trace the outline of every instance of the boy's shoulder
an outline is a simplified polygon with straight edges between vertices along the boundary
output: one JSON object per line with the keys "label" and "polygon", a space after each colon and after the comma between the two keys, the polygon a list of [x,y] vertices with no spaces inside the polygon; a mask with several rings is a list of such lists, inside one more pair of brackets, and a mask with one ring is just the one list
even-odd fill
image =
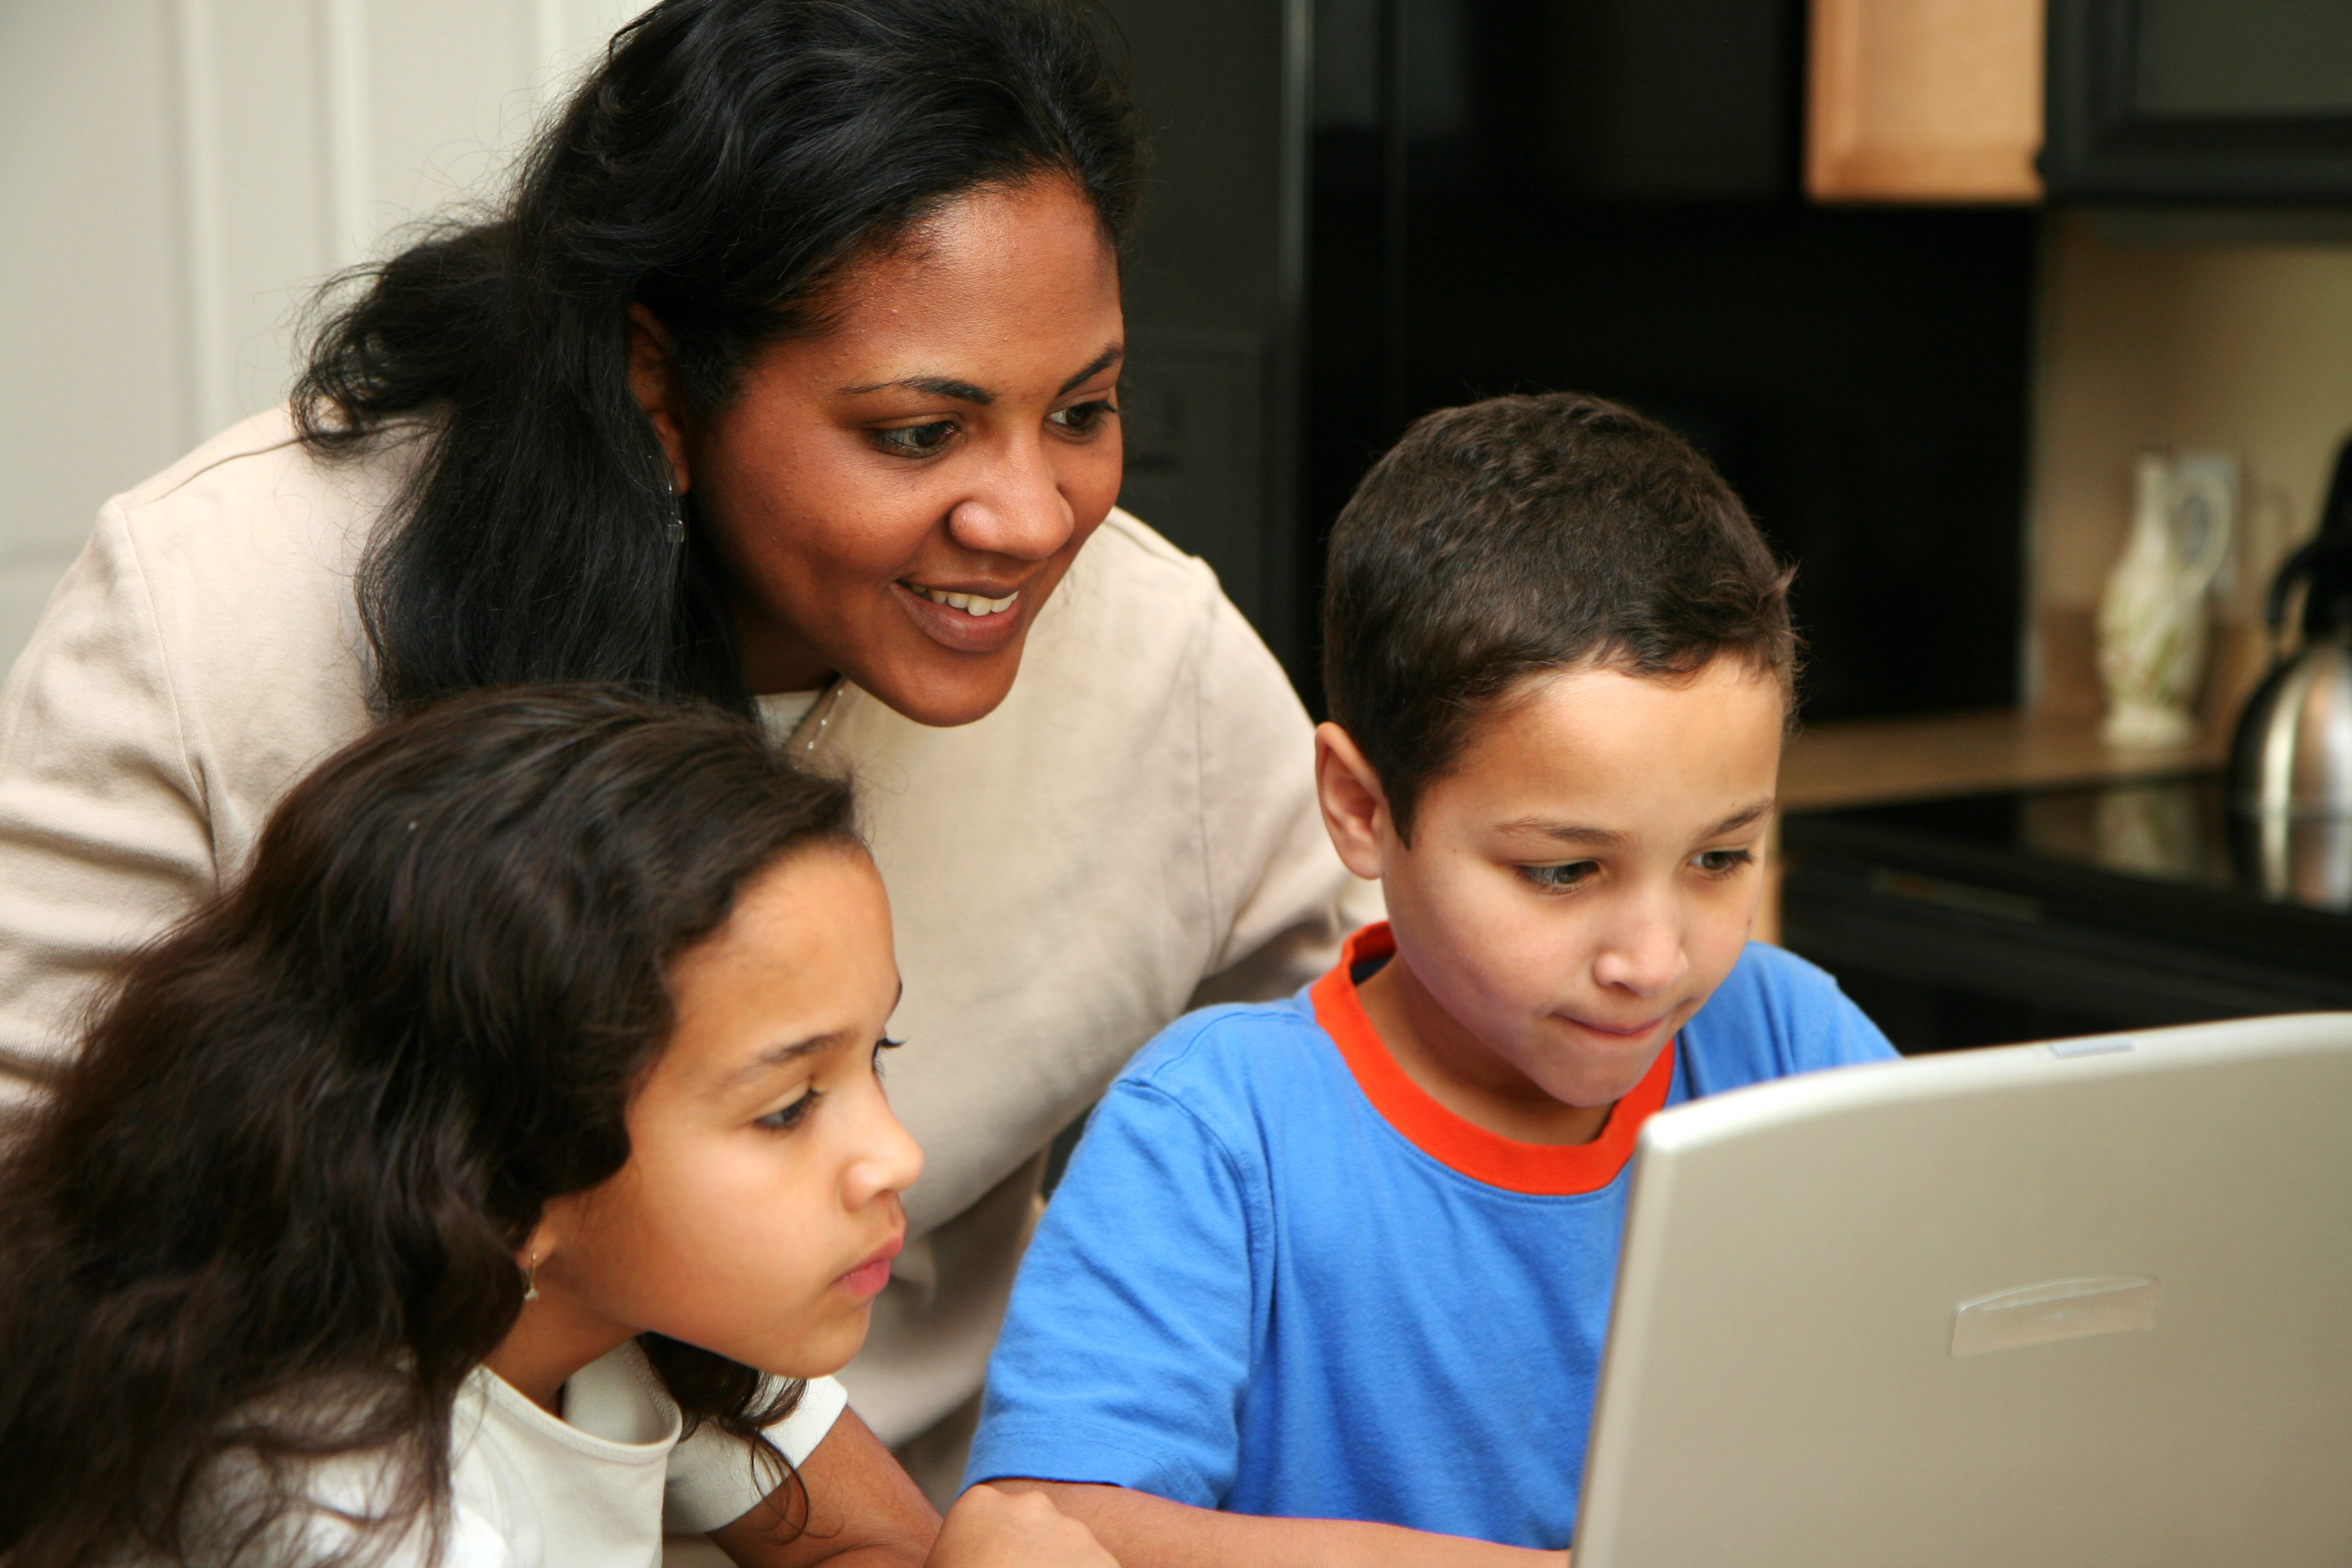
{"label": "boy's shoulder", "polygon": [[1830,1067],[1891,1058],[1895,1054],[1883,1035],[1822,968],[1778,946],[1750,942],[1727,977],[1684,1028],[1684,1047],[1696,1094]]}
{"label": "boy's shoulder", "polygon": [[1157,1092],[1202,1112],[1225,1106],[1235,1110],[1299,1086],[1301,1079],[1344,1068],[1318,1019],[1306,990],[1268,1003],[1213,1005],[1186,1014],[1167,1026],[1138,1053],[1114,1080],[1113,1090]]}

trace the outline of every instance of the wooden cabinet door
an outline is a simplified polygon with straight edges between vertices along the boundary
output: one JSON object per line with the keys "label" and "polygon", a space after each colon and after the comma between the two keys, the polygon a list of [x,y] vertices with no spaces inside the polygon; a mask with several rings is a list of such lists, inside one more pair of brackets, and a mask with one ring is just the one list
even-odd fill
{"label": "wooden cabinet door", "polygon": [[2042,137],[2043,9],[2042,0],[1812,0],[1808,97],[1806,179],[1808,193],[1817,200],[1998,203],[2038,202],[2042,189],[2032,162]]}

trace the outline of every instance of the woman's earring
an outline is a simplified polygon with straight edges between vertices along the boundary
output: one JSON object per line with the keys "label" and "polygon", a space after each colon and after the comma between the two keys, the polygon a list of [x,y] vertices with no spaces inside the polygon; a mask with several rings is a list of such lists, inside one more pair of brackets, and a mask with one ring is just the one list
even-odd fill
{"label": "woman's earring", "polygon": [[533,1252],[524,1270],[526,1287],[522,1300],[527,1302],[541,1299],[535,1282],[536,1265],[539,1260],[538,1254]]}
{"label": "woman's earring", "polygon": [[686,504],[684,495],[673,488],[671,493],[673,503],[673,516],[667,527],[667,535],[668,542],[673,545],[682,544],[685,539],[686,530],[685,511]]}

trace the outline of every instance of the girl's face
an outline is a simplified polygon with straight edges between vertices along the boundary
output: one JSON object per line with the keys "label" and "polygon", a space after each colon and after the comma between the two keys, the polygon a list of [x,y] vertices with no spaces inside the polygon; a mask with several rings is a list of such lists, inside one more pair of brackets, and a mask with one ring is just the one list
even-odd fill
{"label": "girl's face", "polygon": [[638,315],[631,374],[730,580],[748,675],[754,691],[807,689],[839,672],[905,715],[932,726],[966,724],[991,712],[1010,689],[1034,619],[1118,494],[1123,467],[1115,396],[1124,339],[1117,264],[1091,206],[1067,180],[1053,178],[965,195],[907,233],[890,250],[852,264],[832,292],[832,324],[823,332],[774,343],[752,361],[735,396],[717,413],[698,416],[677,397],[656,324]]}
{"label": "girl's face", "polygon": [[923,1157],[888,1109],[876,1061],[898,990],[887,897],[874,866],[861,848],[824,846],[793,854],[745,886],[726,925],[672,966],[677,1029],[627,1110],[632,1153],[625,1167],[597,1187],[550,1203],[536,1245],[548,1248],[536,1275],[541,1300],[525,1308],[570,1341],[611,1342],[656,1331],[777,1375],[805,1378],[835,1371],[857,1351],[906,1230],[899,1195],[919,1175]]}

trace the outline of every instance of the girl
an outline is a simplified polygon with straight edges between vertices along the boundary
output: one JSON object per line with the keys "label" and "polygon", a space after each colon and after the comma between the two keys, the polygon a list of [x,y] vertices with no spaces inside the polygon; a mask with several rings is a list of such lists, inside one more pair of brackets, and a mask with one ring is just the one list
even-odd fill
{"label": "girl", "polygon": [[898,989],[886,898],[853,826],[847,785],[795,770],[740,720],[597,689],[474,695],[373,732],[299,784],[269,820],[245,879],[135,959],[0,1180],[0,1553],[13,1568],[129,1563],[295,1564],[334,1562],[646,1568],[660,1559],[665,1489],[674,1527],[706,1530],[741,1563],[1108,1564],[1081,1527],[1025,1501],[979,1491],[939,1522],[826,1376],[856,1350],[905,1229],[900,1196],[922,1162],[882,1098],[876,1065]]}

